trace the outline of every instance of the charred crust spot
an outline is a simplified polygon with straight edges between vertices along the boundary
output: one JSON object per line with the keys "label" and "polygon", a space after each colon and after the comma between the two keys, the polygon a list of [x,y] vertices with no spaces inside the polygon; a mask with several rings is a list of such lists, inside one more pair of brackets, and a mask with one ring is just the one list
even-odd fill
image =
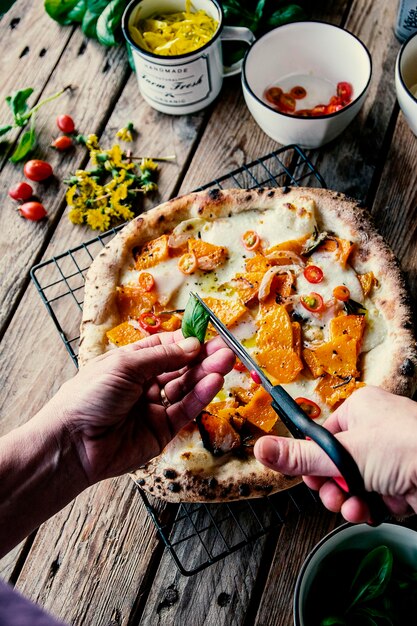
{"label": "charred crust spot", "polygon": [[208,482],[208,485],[210,489],[213,489],[217,487],[218,483],[217,479],[215,477],[211,477]]}
{"label": "charred crust spot", "polygon": [[239,485],[238,489],[241,496],[246,497],[250,495],[250,488],[248,484],[243,483]]}
{"label": "charred crust spot", "polygon": [[191,453],[189,452],[185,452],[181,454],[181,458],[187,460],[189,460],[191,457]]}
{"label": "charred crust spot", "polygon": [[282,193],[285,194],[286,194],[290,192],[290,188],[288,186],[284,186],[282,189]]}
{"label": "charred crust spot", "polygon": [[274,196],[274,191],[271,190],[271,192],[270,190],[267,194],[267,198],[268,196],[270,198]]}
{"label": "charred crust spot", "polygon": [[145,485],[145,480],[144,478],[141,478],[137,479],[137,483],[140,487],[141,486]]}
{"label": "charred crust spot", "polygon": [[181,490],[181,486],[177,483],[176,482],[172,482],[168,484],[168,489],[173,493],[177,493]]}
{"label": "charred crust spot", "polygon": [[157,219],[157,222],[160,223],[164,222],[165,220],[165,215],[161,214],[160,214]]}
{"label": "charred crust spot", "polygon": [[165,469],[163,473],[164,477],[171,480],[177,478],[177,473],[175,470],[171,469]]}
{"label": "charred crust spot", "polygon": [[413,376],[415,372],[415,365],[411,359],[407,358],[406,358],[402,364],[399,369],[401,375],[409,377]]}
{"label": "charred crust spot", "polygon": [[27,45],[22,51],[19,56],[19,58],[23,58],[25,56],[29,53],[29,48]]}
{"label": "charred crust spot", "polygon": [[253,195],[249,194],[245,197],[245,201],[250,202],[252,200],[252,196]]}
{"label": "charred crust spot", "polygon": [[210,189],[208,192],[208,196],[210,200],[215,201],[219,200],[221,196],[221,192],[219,189],[215,188],[214,189]]}
{"label": "charred crust spot", "polygon": [[155,479],[156,484],[157,483],[160,483],[161,481],[161,477],[157,476]]}

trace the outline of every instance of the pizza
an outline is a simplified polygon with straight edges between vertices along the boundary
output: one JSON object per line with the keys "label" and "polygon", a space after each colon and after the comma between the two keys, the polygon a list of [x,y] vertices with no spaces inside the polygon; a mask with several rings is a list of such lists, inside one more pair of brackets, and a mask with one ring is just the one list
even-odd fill
{"label": "pizza", "polygon": [[[149,333],[181,328],[183,312],[192,290],[198,293],[256,360],[275,384],[282,384],[311,417],[323,423],[328,415],[362,384],[373,384],[402,395],[411,395],[416,387],[417,355],[405,282],[392,252],[373,227],[365,210],[358,203],[337,192],[310,188],[249,189],[211,190],[193,193],[166,202],[129,222],[96,257],[87,274],[79,355],[81,366],[93,357],[145,337]],[[239,361],[226,377],[223,389],[195,421],[183,428],[158,456],[132,474],[135,481],[147,492],[170,501],[227,501],[264,496],[300,483],[301,478],[284,476],[261,465],[252,454],[255,441],[264,434],[289,434],[270,405],[270,397]],[[207,337],[215,332],[209,324]]]}

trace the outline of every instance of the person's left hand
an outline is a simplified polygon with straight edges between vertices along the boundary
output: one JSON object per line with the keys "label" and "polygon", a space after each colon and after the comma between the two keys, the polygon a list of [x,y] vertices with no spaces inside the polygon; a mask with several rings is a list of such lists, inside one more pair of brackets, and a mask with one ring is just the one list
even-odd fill
{"label": "person's left hand", "polygon": [[[160,453],[163,448],[186,423],[195,418],[223,386],[223,377],[233,366],[236,358],[219,337],[202,346],[195,337],[184,340],[180,330],[173,333],[156,334],[138,342],[106,353],[88,362],[73,379],[64,384],[52,401],[56,408],[75,447],[89,484],[136,469]],[[166,404],[165,408],[161,396],[161,390],[165,390]]]}

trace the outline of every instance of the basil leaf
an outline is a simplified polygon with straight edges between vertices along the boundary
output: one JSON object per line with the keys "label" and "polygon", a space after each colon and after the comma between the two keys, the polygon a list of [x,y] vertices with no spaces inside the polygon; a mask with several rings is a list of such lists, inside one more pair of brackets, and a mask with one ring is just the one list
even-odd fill
{"label": "basil leaf", "polygon": [[107,6],[108,4],[108,0],[87,0],[87,7],[90,12],[96,14],[97,16],[101,14]]}
{"label": "basil leaf", "polygon": [[136,69],[132,51],[130,44],[127,41],[126,44],[126,48],[128,60],[130,66],[134,73],[135,71],[136,73]]}
{"label": "basil leaf", "polygon": [[6,101],[14,117],[15,122],[18,126],[22,126],[26,124],[26,119],[24,119],[24,115],[28,110],[28,106],[27,101],[30,96],[33,92],[33,88],[26,88],[26,89],[15,91],[11,95],[6,97]]}
{"label": "basil leaf", "polygon": [[113,46],[119,44],[118,37],[122,17],[126,4],[126,0],[112,0],[100,15],[97,21],[97,36],[98,40],[102,45],[109,46]]}
{"label": "basil leaf", "polygon": [[352,599],[349,606],[349,609],[360,602],[367,602],[381,596],[384,592],[390,580],[392,571],[393,561],[393,556],[391,550],[386,546],[379,546],[368,553],[361,562],[350,588],[350,595]]}
{"label": "basil leaf", "polygon": [[72,10],[68,13],[67,18],[68,23],[81,23],[86,12],[87,8],[87,4],[86,0],[79,0],[79,1]]}
{"label": "basil leaf", "polygon": [[5,125],[0,127],[0,136],[4,135],[5,134],[10,131],[13,127],[12,125]]}
{"label": "basil leaf", "polygon": [[16,163],[24,159],[29,152],[33,149],[36,143],[35,124],[34,125],[35,115],[32,115],[31,119],[31,123],[30,130],[25,132],[21,138],[15,150],[9,160],[11,163]]}
{"label": "basil leaf", "polygon": [[274,28],[281,25],[295,21],[302,20],[306,19],[306,15],[303,9],[297,5],[291,4],[277,10],[267,19],[266,23],[269,28]]}
{"label": "basil leaf", "polygon": [[329,617],[322,619],[320,623],[320,626],[346,626],[346,622],[344,618],[336,616],[329,616]]}
{"label": "basil leaf", "polygon": [[346,311],[348,315],[366,315],[367,311],[367,310],[362,304],[355,301],[351,299],[350,299],[343,303]]}
{"label": "basil leaf", "polygon": [[203,344],[209,320],[209,314],[198,301],[194,296],[190,296],[185,309],[182,321],[182,327],[181,325],[182,332],[185,338],[190,337],[197,337],[202,344]]}
{"label": "basil leaf", "polygon": [[88,38],[97,39],[97,31],[96,33],[98,14],[94,13],[88,8],[86,12],[85,12],[81,26],[82,31]]}
{"label": "basil leaf", "polygon": [[318,227],[314,227],[314,231],[310,238],[305,242],[301,251],[301,255],[308,256],[322,244],[329,235],[326,231],[319,232],[317,228]]}
{"label": "basil leaf", "polygon": [[50,17],[59,23],[64,25],[72,23],[68,20],[68,16],[73,9],[78,4],[79,0],[45,0],[44,6],[46,11]]}

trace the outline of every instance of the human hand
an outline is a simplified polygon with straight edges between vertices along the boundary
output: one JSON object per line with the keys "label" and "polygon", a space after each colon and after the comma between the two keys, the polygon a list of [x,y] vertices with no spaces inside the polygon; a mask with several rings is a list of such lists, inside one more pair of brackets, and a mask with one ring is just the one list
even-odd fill
{"label": "human hand", "polygon": [[[407,398],[391,394],[379,388],[368,386],[355,391],[325,422],[325,427],[334,434],[355,459],[364,480],[366,490],[379,492],[393,515],[404,515],[417,510],[417,403]],[[266,435],[257,441],[254,452],[257,459],[269,467],[288,475],[303,475],[304,482],[311,488],[318,491],[323,504],[331,511],[341,512],[346,520],[355,523],[367,521],[370,516],[369,509],[363,501],[356,497],[348,497],[329,477],[340,475],[332,461],[315,442]]]}
{"label": "human hand", "polygon": [[[185,424],[196,417],[222,387],[224,375],[233,367],[236,358],[219,337],[201,346],[196,338],[184,339],[180,331],[152,335],[143,340],[104,354],[87,363],[73,379],[64,384],[52,401],[60,410],[65,428],[75,446],[89,484],[136,469],[161,452],[163,448]],[[170,405],[164,408],[161,398],[163,388]]]}

